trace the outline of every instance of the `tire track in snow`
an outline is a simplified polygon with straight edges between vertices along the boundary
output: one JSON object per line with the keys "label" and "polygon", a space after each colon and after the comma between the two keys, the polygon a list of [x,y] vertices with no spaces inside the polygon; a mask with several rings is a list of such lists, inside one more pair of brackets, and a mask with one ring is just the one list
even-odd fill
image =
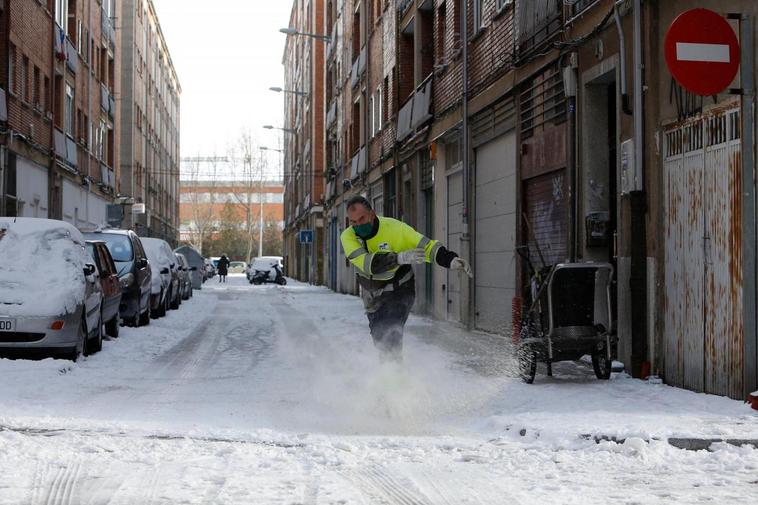
{"label": "tire track in snow", "polygon": [[[79,505],[72,498],[81,473],[81,464],[80,462],[59,467],[46,491],[44,499],[44,505]],[[43,487],[44,485],[44,473],[43,475]]]}
{"label": "tire track in snow", "polygon": [[416,487],[413,482],[405,478],[391,475],[388,470],[376,466],[368,468],[344,472],[342,474],[367,496],[372,504],[393,505],[433,505],[429,498]]}

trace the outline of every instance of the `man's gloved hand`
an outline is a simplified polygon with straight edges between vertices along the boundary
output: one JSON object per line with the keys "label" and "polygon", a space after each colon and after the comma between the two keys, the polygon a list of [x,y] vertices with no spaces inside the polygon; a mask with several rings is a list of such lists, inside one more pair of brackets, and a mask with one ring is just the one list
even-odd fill
{"label": "man's gloved hand", "polygon": [[463,272],[471,278],[473,278],[473,272],[471,267],[469,263],[465,259],[457,257],[451,261],[450,266],[450,270],[457,270]]}
{"label": "man's gloved hand", "polygon": [[408,265],[417,264],[421,264],[425,262],[425,250],[421,248],[416,248],[418,249],[414,249],[397,253],[397,263],[401,265],[408,264]]}

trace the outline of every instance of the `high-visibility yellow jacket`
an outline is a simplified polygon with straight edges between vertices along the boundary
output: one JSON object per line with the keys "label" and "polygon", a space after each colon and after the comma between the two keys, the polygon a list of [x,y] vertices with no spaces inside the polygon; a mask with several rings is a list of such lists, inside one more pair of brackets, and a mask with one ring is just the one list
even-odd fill
{"label": "high-visibility yellow jacket", "polygon": [[392,281],[401,266],[397,264],[396,253],[418,248],[424,248],[427,264],[436,261],[438,252],[444,247],[437,241],[429,239],[408,225],[396,219],[385,217],[378,217],[379,223],[378,230],[374,236],[366,240],[358,237],[352,227],[348,227],[341,235],[342,246],[346,256],[357,269],[359,276],[375,281]]}

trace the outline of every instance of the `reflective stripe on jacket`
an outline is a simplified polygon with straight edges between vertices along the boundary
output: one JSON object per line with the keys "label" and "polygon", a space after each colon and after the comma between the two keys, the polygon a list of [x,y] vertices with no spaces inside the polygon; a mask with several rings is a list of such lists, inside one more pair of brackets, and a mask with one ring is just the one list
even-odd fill
{"label": "reflective stripe on jacket", "polygon": [[426,262],[430,263],[434,261],[439,250],[442,246],[438,241],[429,239],[408,225],[396,219],[385,217],[378,217],[379,221],[378,231],[375,236],[365,241],[357,236],[353,228],[349,226],[341,235],[341,242],[346,256],[357,269],[359,275],[373,280],[384,281],[392,280],[400,266],[396,265],[385,272],[372,272],[371,267],[375,256],[380,254],[397,253],[418,248],[424,248]]}

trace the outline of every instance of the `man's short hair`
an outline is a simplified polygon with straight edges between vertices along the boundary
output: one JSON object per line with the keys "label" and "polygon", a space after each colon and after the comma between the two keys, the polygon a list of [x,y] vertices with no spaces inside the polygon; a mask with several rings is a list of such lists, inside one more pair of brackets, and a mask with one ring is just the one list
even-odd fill
{"label": "man's short hair", "polygon": [[349,199],[347,203],[347,209],[349,210],[354,206],[359,204],[364,206],[368,211],[372,210],[372,207],[369,201],[364,197],[360,195],[356,195]]}

